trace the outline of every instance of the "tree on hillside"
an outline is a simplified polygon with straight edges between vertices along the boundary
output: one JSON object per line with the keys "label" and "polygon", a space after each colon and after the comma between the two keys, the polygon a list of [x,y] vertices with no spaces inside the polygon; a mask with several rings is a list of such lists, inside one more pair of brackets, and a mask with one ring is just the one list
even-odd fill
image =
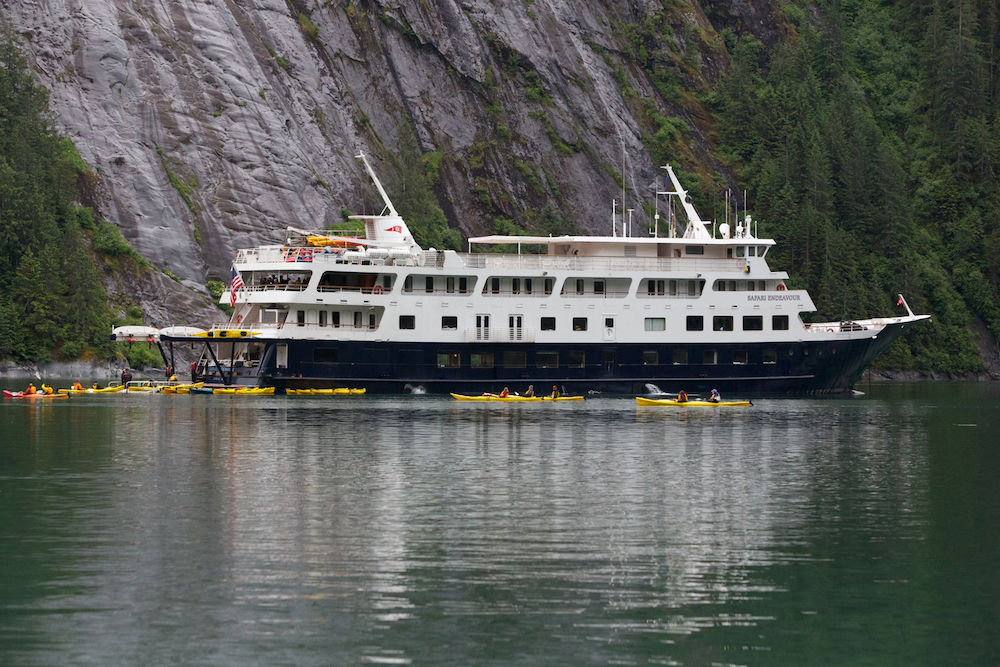
{"label": "tree on hillside", "polygon": [[45,361],[57,352],[67,358],[74,358],[89,348],[107,353],[110,316],[93,258],[84,245],[84,236],[78,221],[75,189],[82,163],[70,144],[56,135],[48,119],[48,92],[37,84],[11,32],[0,33],[0,356],[31,361]]}

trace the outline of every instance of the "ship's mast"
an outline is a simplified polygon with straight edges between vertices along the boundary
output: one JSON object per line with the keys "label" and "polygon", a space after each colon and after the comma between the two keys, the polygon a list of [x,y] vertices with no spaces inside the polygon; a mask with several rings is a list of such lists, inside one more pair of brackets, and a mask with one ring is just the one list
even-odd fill
{"label": "ship's mast", "polygon": [[389,210],[389,216],[394,217],[398,217],[398,214],[383,187],[380,181],[363,153],[359,152],[360,153],[354,157],[361,160],[370,176],[377,188],[385,204],[385,208]]}
{"label": "ship's mast", "polygon": [[667,172],[674,188],[673,192],[662,192],[658,194],[670,195],[674,195],[678,197],[688,219],[688,228],[685,233],[685,237],[703,239],[707,239],[711,238],[704,221],[703,222],[694,207],[689,196],[680,183],[670,164],[662,166]]}

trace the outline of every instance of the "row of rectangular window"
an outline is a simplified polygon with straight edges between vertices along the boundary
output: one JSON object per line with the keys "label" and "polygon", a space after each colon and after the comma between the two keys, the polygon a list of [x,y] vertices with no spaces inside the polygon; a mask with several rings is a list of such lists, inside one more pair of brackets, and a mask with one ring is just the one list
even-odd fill
{"label": "row of rectangular window", "polygon": [[[734,316],[712,316],[712,331],[734,331]],[[755,315],[748,315],[742,317],[742,331],[763,331],[763,316]],[[645,318],[644,331],[666,331],[666,318],[660,317]],[[704,331],[704,315],[686,316],[686,331]],[[789,330],[789,315],[773,315],[771,321],[771,330]],[[541,317],[540,322],[540,331],[556,331],[556,317]],[[458,316],[441,316],[441,329],[458,329]],[[588,327],[588,317],[574,317],[572,321],[572,331],[586,331]],[[400,319],[400,329],[415,329],[415,315],[402,315]],[[605,327],[610,328],[614,326],[614,318],[605,318]]]}
{"label": "row of rectangular window", "polygon": [[[693,360],[687,349],[674,349],[671,354],[670,363],[674,365],[701,364],[713,365],[718,363],[718,352],[712,349],[701,351],[699,359]],[[544,369],[560,368],[560,353],[556,351],[543,351],[535,351],[535,368]],[[502,352],[503,368],[527,368],[527,352],[514,350]],[[493,352],[469,353],[469,368],[495,368],[495,356]],[[437,353],[437,367],[442,368],[460,368],[462,364],[461,353],[455,352]],[[316,348],[314,352],[314,363],[335,363],[340,360],[337,348]],[[584,368],[586,364],[586,356],[584,351],[566,351],[564,355],[564,366],[570,368]],[[660,365],[660,355],[658,350],[643,350],[642,355],[642,365],[655,366]],[[731,353],[731,364],[736,365],[744,365],[748,363],[748,353],[744,350],[736,350]],[[761,350],[761,364],[777,364],[777,351],[773,349]]]}

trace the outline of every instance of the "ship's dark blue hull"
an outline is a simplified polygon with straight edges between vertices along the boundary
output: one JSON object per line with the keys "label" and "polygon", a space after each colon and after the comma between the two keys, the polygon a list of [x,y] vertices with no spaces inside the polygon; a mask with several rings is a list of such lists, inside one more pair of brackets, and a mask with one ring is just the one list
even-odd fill
{"label": "ship's dark blue hull", "polygon": [[882,330],[878,336],[861,339],[748,344],[644,344],[540,345],[480,342],[457,344],[299,340],[269,341],[257,368],[240,372],[235,382],[274,386],[280,391],[291,388],[364,387],[370,392],[478,393],[499,390],[505,386],[520,392],[532,383],[537,391],[548,391],[553,384],[570,393],[643,394],[651,383],[666,391],[704,392],[715,388],[727,395],[849,391],[869,362],[909,325],[895,323]]}

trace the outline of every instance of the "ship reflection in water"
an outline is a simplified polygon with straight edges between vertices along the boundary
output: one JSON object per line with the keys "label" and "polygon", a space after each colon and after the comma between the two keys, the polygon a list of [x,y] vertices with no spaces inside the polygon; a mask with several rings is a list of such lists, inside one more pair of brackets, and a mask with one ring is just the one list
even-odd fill
{"label": "ship reflection in water", "polygon": [[[963,461],[942,463],[934,452],[966,418],[934,421],[946,412],[938,398],[762,400],[749,409],[638,408],[626,399],[596,399],[574,404],[464,404],[435,397],[331,398],[128,398],[112,407],[94,398],[45,412],[5,409],[31,450],[15,457],[7,492],[0,495],[0,517],[18,519],[1,534],[9,581],[0,662],[114,661],[125,655],[147,661],[285,661],[297,664],[416,663],[759,662],[926,659],[927,643],[914,641],[913,629],[935,622],[937,647],[972,660],[988,652],[988,639],[960,643],[948,634],[989,637],[973,630],[988,619],[991,568],[977,531],[934,528],[944,505],[976,495],[948,487]],[[932,555],[945,539],[957,559],[946,567]],[[974,449],[985,432],[975,426],[960,433]]]}

